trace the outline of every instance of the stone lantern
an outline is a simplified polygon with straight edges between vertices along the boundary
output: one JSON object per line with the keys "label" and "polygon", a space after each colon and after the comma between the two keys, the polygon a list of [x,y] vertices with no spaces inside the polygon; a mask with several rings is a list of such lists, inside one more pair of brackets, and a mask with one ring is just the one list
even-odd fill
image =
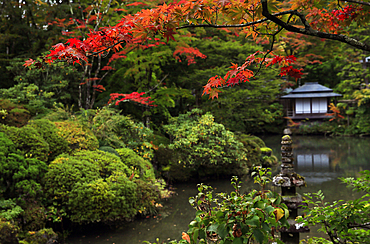
{"label": "stone lantern", "polygon": [[291,134],[289,129],[286,129],[282,138],[281,145],[281,153],[282,159],[281,172],[273,178],[273,185],[276,186],[281,187],[281,194],[283,201],[287,206],[289,210],[289,215],[288,222],[290,227],[280,229],[281,235],[281,239],[284,243],[288,244],[292,244],[299,243],[299,233],[304,232],[309,232],[309,228],[300,224],[295,221],[298,215],[298,209],[304,205],[303,200],[301,195],[296,192],[296,187],[306,186],[306,183],[303,177],[296,173],[294,169],[294,159],[292,149],[292,140],[289,134]]}

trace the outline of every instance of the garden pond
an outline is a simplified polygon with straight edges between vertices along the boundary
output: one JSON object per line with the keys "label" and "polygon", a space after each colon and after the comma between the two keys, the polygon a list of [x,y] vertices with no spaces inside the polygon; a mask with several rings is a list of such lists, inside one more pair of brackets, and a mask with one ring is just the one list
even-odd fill
{"label": "garden pond", "polygon": [[[360,171],[365,170],[370,170],[370,138],[340,137],[335,138],[318,136],[292,136],[296,171],[306,179],[307,187],[298,189],[299,193],[324,191],[326,201],[332,201],[341,199],[346,200],[354,199],[358,197],[358,193],[354,192],[339,180],[338,177],[354,177],[358,176]],[[195,211],[189,203],[189,197],[195,196],[198,192],[196,182],[177,184],[174,187],[177,194],[162,203],[163,207],[157,215],[127,223],[118,228],[112,228],[106,227],[87,229],[72,234],[67,240],[67,244],[138,244],[144,241],[155,242],[158,237],[161,242],[177,239],[181,239],[181,233],[187,231],[188,225],[195,216]],[[224,179],[220,180],[204,180],[203,183],[212,186],[215,192],[229,192],[233,190],[229,179]],[[262,138],[268,147],[272,148],[275,155],[280,159],[280,142],[281,136],[267,136]],[[242,191],[247,191],[256,187],[248,176],[242,179],[243,184]],[[320,236],[325,237],[324,233],[318,233],[316,228],[311,228],[311,232],[301,234],[301,238],[305,238],[311,236]],[[274,176],[280,171],[278,166],[272,169]],[[272,187],[273,190],[280,191],[277,187]]]}

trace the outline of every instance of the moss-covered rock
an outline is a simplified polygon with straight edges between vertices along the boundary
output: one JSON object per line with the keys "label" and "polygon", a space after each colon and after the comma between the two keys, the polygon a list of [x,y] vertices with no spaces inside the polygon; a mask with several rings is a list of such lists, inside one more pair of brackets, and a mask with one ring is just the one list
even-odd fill
{"label": "moss-covered rock", "polygon": [[277,159],[273,154],[273,153],[272,149],[265,146],[265,144],[262,139],[256,136],[248,135],[240,135],[238,138],[243,144],[246,148],[248,152],[248,165],[251,166],[256,165],[260,165],[268,167],[270,167],[276,164],[277,163]]}
{"label": "moss-covered rock", "polygon": [[47,244],[57,243],[57,239],[58,235],[51,229],[50,228],[48,229],[43,229],[36,231],[29,231],[27,234],[25,239],[24,240],[23,244]]}

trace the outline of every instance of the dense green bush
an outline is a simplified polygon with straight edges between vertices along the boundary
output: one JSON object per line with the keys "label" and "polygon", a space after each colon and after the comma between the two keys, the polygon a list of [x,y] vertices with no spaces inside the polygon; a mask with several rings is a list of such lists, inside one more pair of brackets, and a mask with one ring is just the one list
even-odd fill
{"label": "dense green bush", "polygon": [[[202,111],[198,110],[195,110],[171,119],[169,125],[164,126],[165,131],[170,135],[171,140],[171,144],[166,147],[174,152],[168,154],[169,157],[160,160],[165,167],[170,166],[171,175],[174,177],[186,167],[201,177],[216,174],[236,174],[241,175],[246,173],[248,169],[247,164],[247,152],[242,143],[237,140],[235,135],[230,131],[226,130],[222,124],[215,123],[212,115],[208,113],[201,115]],[[233,171],[226,171],[225,169],[230,169]]]}
{"label": "dense green bush", "polygon": [[[15,148],[16,149],[14,144],[4,133],[0,131],[0,157],[1,155],[5,156],[9,154],[7,153],[15,152]],[[2,127],[0,127],[0,130],[2,130]]]}
{"label": "dense green bush", "polygon": [[47,169],[47,165],[42,161],[38,160],[34,158],[26,158],[20,154],[10,153],[6,156],[0,154],[0,162],[1,160],[0,169],[1,174],[0,177],[0,193],[6,198],[19,198],[23,199],[28,198],[33,198],[39,196],[42,188],[41,183],[40,183]]}
{"label": "dense green bush", "polygon": [[11,199],[6,199],[8,200],[0,200],[0,219],[12,220],[16,219],[19,215],[23,213],[24,211],[21,207],[16,204],[15,200]]}
{"label": "dense green bush", "polygon": [[329,236],[331,242],[335,244],[349,243],[353,244],[358,243],[370,243],[370,218],[369,214],[370,208],[370,203],[369,199],[370,195],[370,187],[369,183],[370,179],[370,171],[367,170],[362,172],[360,177],[356,179],[352,178],[342,178],[341,180],[356,191],[362,192],[363,194],[360,198],[353,200],[345,201],[341,200],[332,202],[326,202],[324,194],[320,191],[316,193],[312,193],[305,194],[305,203],[309,206],[305,207],[306,216],[297,220],[302,222],[306,225],[318,225],[320,226],[319,230],[325,233]]}
{"label": "dense green bush", "polygon": [[1,184],[5,189],[3,194],[7,197],[15,197],[25,195],[29,197],[36,197],[39,192],[41,191],[42,187],[40,183],[44,174],[45,174],[47,167],[45,163],[36,159],[23,158],[23,156],[15,154],[9,154],[8,157],[2,160],[2,165],[0,166],[2,174],[0,180],[1,180]]}
{"label": "dense green bush", "polygon": [[60,154],[65,153],[69,150],[67,141],[65,139],[58,135],[58,131],[56,125],[52,122],[48,120],[44,119],[39,119],[37,120],[31,120],[28,125],[34,128],[35,128],[48,144],[49,146],[49,155],[48,160],[50,161],[54,160],[56,156]]}
{"label": "dense green bush", "polygon": [[0,130],[4,132],[9,139],[13,142],[17,150],[23,155],[28,158],[35,158],[42,161],[47,161],[49,152],[49,145],[39,133],[36,129],[28,125],[20,128],[14,127],[2,126]]}
{"label": "dense green bush", "polygon": [[[48,172],[45,176],[45,187],[47,197],[57,209],[66,213],[68,218],[74,222],[81,223],[88,223],[92,222],[121,220],[134,217],[146,204],[155,202],[159,199],[152,192],[146,193],[142,193],[149,190],[143,186],[138,187],[132,176],[132,171],[114,154],[96,150],[98,151],[84,151],[76,152],[73,156],[69,155],[63,154],[50,163]],[[147,183],[146,187],[150,187],[151,183]],[[143,204],[141,198],[145,200]]]}
{"label": "dense green bush", "polygon": [[138,178],[146,180],[154,180],[155,178],[154,169],[152,164],[148,161],[141,157],[131,149],[127,148],[122,148],[115,150],[118,152],[119,156],[123,163],[129,167],[135,174]]}
{"label": "dense green bush", "polygon": [[[187,232],[182,232],[182,239],[179,241],[171,241],[168,243],[177,244],[181,244],[197,243],[201,244],[212,243],[221,243],[225,244],[238,243],[277,243],[281,244],[284,243],[275,236],[275,230],[288,226],[288,220],[289,212],[286,205],[282,201],[282,197],[277,193],[265,189],[266,184],[271,182],[271,172],[258,167],[254,173],[254,181],[261,185],[261,190],[254,190],[245,193],[241,193],[241,184],[236,177],[233,177],[231,182],[235,190],[230,193],[222,193],[214,194],[212,187],[202,184],[198,184],[198,189],[199,193],[194,197],[190,197],[189,202],[196,211],[196,215],[193,221],[189,223]],[[158,242],[153,244],[159,244],[159,240]]]}
{"label": "dense green bush", "polygon": [[65,121],[63,122],[55,122],[58,131],[57,132],[59,136],[66,140],[71,151],[91,150],[91,151],[95,150],[100,146],[97,139],[90,129],[87,128],[75,121]]}
{"label": "dense green bush", "polygon": [[235,135],[230,131],[226,130],[222,124],[215,123],[212,115],[208,113],[199,116],[196,114],[202,112],[198,110],[194,110],[176,118],[172,118],[169,125],[164,126],[167,133],[171,135],[172,141],[168,148],[181,151],[184,157],[184,165],[215,165],[229,163],[239,163],[247,160],[245,150],[242,143],[236,140]]}
{"label": "dense green bush", "polygon": [[243,143],[244,147],[246,148],[247,152],[248,165],[251,167],[253,165],[259,165],[261,162],[261,147],[265,147],[265,143],[258,137],[249,135],[241,134],[243,135],[238,135],[238,140]]}
{"label": "dense green bush", "polygon": [[127,116],[121,115],[119,111],[111,108],[104,107],[103,109],[96,110],[96,112],[89,121],[91,129],[98,139],[100,146],[110,146],[116,149],[126,147],[133,149],[142,157],[149,160],[153,159],[153,146],[149,140],[153,135],[152,131],[141,123],[137,123]]}
{"label": "dense green bush", "polygon": [[14,225],[15,224],[11,222],[3,219],[0,219],[0,243],[5,244],[19,244],[18,237],[17,237],[20,230],[18,226]]}
{"label": "dense green bush", "polygon": [[15,104],[10,101],[6,99],[0,99],[0,111],[4,111],[0,114],[0,124],[3,124],[11,126],[21,127],[25,125],[31,117],[29,111],[22,106],[17,104]]}

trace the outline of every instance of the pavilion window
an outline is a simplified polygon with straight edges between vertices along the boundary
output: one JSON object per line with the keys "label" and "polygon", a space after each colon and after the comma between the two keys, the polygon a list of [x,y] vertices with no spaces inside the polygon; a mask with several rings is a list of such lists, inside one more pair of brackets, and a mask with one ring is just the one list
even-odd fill
{"label": "pavilion window", "polygon": [[311,102],[310,98],[306,98],[302,99],[296,99],[296,105],[295,103],[296,110],[296,114],[304,114],[311,113]]}
{"label": "pavilion window", "polygon": [[327,113],[327,99],[325,98],[313,98],[312,101],[312,113]]}

